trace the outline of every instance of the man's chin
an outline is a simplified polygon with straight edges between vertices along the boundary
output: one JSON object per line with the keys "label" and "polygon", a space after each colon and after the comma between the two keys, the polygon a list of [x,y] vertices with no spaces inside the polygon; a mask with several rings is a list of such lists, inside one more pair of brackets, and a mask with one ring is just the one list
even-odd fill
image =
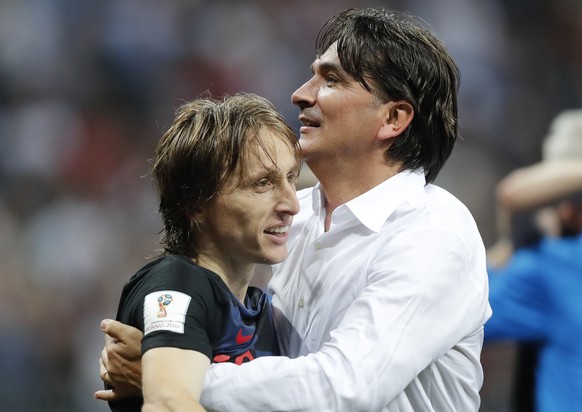
{"label": "man's chin", "polygon": [[313,154],[313,149],[309,143],[305,142],[301,145],[302,140],[300,140],[300,143],[302,158],[305,162],[309,161]]}
{"label": "man's chin", "polygon": [[261,263],[269,265],[272,265],[280,263],[286,259],[288,255],[287,251],[283,252],[285,253],[273,253],[266,255],[263,256],[263,259]]}

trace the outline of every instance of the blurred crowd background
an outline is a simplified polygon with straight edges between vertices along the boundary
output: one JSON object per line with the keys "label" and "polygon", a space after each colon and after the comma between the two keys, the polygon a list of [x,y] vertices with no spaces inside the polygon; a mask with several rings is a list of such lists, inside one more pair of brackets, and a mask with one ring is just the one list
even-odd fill
{"label": "blurred crowd background", "polygon": [[[458,196],[472,210],[487,246],[495,241],[495,183],[510,170],[540,160],[540,146],[550,120],[563,109],[582,107],[582,3],[578,0],[394,0],[386,2],[357,0],[211,0],[0,0],[0,307],[0,411],[107,411],[107,404],[92,399],[92,393],[102,385],[98,375],[98,359],[103,340],[98,321],[114,316],[122,285],[155,249],[161,225],[147,172],[154,148],[181,103],[209,91],[215,95],[241,90],[268,97],[297,129],[297,111],[290,101],[291,92],[309,78],[316,32],[331,15],[350,7],[382,6],[412,12],[427,21],[449,48],[461,69],[460,120],[462,139],[436,182]],[[486,373],[482,411],[507,412],[511,380],[511,348],[487,348],[482,355]]]}

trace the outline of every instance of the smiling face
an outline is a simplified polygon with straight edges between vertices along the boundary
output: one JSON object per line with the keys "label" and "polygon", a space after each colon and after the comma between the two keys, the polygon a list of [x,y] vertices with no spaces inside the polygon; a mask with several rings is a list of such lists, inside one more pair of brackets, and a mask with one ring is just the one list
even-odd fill
{"label": "smiling face", "polygon": [[368,150],[383,125],[385,117],[385,110],[378,98],[342,69],[337,53],[335,43],[312,64],[313,77],[293,93],[292,100],[301,110],[299,118],[302,124],[300,131],[300,142],[304,158],[310,166],[315,162],[348,156],[353,157],[364,150]]}
{"label": "smiling face", "polygon": [[300,167],[294,150],[287,139],[267,128],[263,127],[258,134],[258,139],[251,142],[257,148],[243,157],[243,173],[233,172],[219,193],[204,206],[198,217],[200,230],[199,249],[199,261],[224,274],[233,268],[246,267],[251,264],[258,263],[272,264],[281,262],[287,255],[287,243],[288,232],[293,216],[298,213],[299,207],[295,191],[295,183]]}

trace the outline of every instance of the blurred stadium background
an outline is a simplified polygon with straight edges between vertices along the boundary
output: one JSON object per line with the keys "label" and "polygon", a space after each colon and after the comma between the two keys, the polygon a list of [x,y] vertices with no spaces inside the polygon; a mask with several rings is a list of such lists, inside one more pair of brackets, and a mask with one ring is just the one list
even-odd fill
{"label": "blurred stadium background", "polygon": [[[495,240],[493,185],[510,169],[537,161],[549,120],[562,110],[582,106],[582,3],[578,0],[394,0],[390,1],[340,0],[256,0],[252,1],[150,0],[0,0],[0,312],[0,411],[92,412],[107,411],[107,404],[92,400],[92,392],[101,386],[97,363],[103,340],[98,321],[114,315],[122,285],[155,249],[160,225],[147,173],[154,146],[172,119],[176,106],[207,91],[216,95],[237,91],[253,92],[269,98],[297,128],[297,111],[290,102],[290,94],[309,77],[316,32],[330,16],[348,7],[380,6],[409,11],[425,19],[448,46],[461,69],[460,120],[463,138],[436,182],[462,199],[474,213],[487,246]],[[486,373],[481,411],[508,412],[513,348],[507,345],[487,348],[482,356]]]}

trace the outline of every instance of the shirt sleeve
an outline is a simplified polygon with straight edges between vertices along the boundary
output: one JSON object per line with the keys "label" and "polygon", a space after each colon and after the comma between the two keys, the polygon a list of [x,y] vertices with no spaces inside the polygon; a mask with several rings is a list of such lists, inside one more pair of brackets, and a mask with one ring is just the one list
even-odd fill
{"label": "shirt sleeve", "polygon": [[543,284],[544,275],[540,272],[545,265],[540,261],[538,253],[534,250],[524,250],[515,254],[505,267],[498,269],[489,269],[490,297],[490,304],[494,314],[485,326],[485,341],[504,340],[540,340],[544,338],[547,328],[546,317],[549,309],[547,301],[548,290]]}
{"label": "shirt sleeve", "polygon": [[282,357],[261,358],[237,368],[221,365],[213,366],[207,376],[201,401],[209,410],[232,411],[238,410],[259,411],[271,410],[284,411],[379,411],[403,391],[408,384],[433,361],[440,357],[467,335],[481,327],[488,315],[487,295],[484,250],[479,250],[478,256],[473,256],[474,250],[469,251],[455,234],[440,229],[410,233],[393,240],[389,253],[378,255],[369,268],[366,285],[345,314],[339,326],[331,332],[330,339],[319,352],[293,359]]}
{"label": "shirt sleeve", "polygon": [[214,303],[214,296],[212,286],[207,276],[200,271],[194,271],[184,265],[179,264],[170,266],[161,274],[156,274],[151,281],[149,290],[144,295],[143,313],[144,319],[144,336],[142,340],[142,354],[150,349],[158,347],[173,347],[198,351],[212,359],[212,348],[209,337],[211,326],[209,320],[209,311],[214,312],[219,309]]}

